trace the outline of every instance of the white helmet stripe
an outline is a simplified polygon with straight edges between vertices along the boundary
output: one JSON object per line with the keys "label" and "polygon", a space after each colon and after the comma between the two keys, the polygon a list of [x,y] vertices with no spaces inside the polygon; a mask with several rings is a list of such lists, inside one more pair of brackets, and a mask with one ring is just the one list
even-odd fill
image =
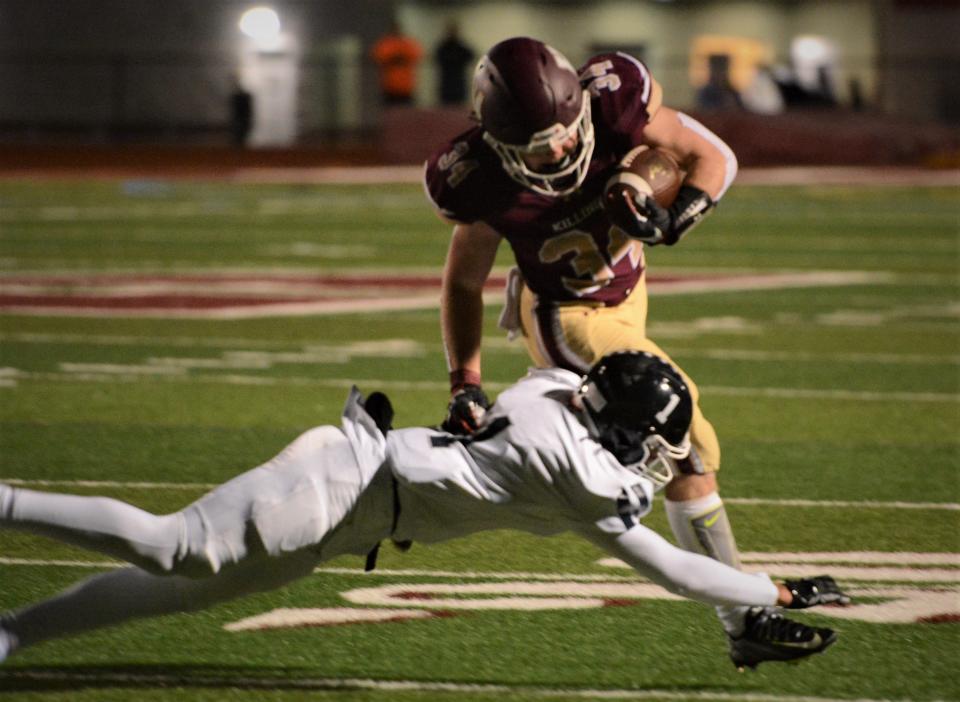
{"label": "white helmet stripe", "polygon": [[634,57],[624,52],[615,52],[618,56],[634,64],[643,77],[644,88],[641,96],[644,104],[648,103],[652,89],[653,82],[648,70],[644,64]]}

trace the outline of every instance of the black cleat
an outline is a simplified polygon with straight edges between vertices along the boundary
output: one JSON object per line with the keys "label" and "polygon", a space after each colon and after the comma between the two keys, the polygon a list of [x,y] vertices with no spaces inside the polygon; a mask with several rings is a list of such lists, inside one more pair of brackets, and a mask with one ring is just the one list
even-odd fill
{"label": "black cleat", "polygon": [[836,632],[827,628],[815,628],[789,620],[773,608],[751,608],[745,618],[745,631],[738,637],[729,637],[730,655],[732,661],[738,670],[742,671],[747,667],[754,669],[758,664],[768,661],[795,661],[823,651],[835,642],[838,636]]}

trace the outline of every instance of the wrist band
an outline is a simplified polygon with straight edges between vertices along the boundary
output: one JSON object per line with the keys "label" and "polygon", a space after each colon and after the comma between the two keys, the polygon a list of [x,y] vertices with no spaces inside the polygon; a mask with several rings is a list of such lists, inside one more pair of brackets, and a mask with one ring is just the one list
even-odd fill
{"label": "wrist band", "polygon": [[449,376],[449,380],[452,392],[458,390],[467,385],[474,385],[479,387],[481,384],[481,374],[476,371],[461,368],[450,371]]}

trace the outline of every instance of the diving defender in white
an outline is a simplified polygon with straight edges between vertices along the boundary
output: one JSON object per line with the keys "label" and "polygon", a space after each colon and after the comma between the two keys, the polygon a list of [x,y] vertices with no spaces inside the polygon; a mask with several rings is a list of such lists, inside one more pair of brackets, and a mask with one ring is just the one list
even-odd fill
{"label": "diving defender in white", "polygon": [[487,529],[512,528],[543,535],[572,530],[672,592],[710,604],[743,607],[742,630],[730,636],[731,656],[737,666],[800,658],[823,650],[837,638],[833,630],[809,627],[783,617],[773,605],[800,608],[848,600],[829,576],[775,584],[765,575],[744,573],[709,558],[677,548],[638,522],[650,509],[655,491],[670,480],[672,462],[687,456],[692,402],[684,382],[672,366],[645,352],[622,352],[603,357],[584,378],[560,369],[536,370],[501,394],[475,434],[467,437],[427,428],[388,429],[393,409],[379,392],[365,402],[356,388],[350,393],[340,427],[323,426],[307,431],[272,460],[225,483],[179,512],[158,516],[113,499],[39,492],[0,484],[0,526],[44,535],[122,559],[134,565],[88,578],[56,596],[0,616],[0,660],[29,645],[142,617],[198,610],[235,597],[275,588],[310,574],[318,563],[342,554],[367,554],[371,563],[381,540],[435,542]]}

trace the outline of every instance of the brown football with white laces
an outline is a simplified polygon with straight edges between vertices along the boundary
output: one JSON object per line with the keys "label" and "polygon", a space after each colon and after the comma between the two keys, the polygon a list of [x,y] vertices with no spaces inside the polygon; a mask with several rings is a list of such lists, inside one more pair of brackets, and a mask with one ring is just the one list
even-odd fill
{"label": "brown football with white laces", "polygon": [[615,173],[607,182],[605,192],[616,186],[627,186],[651,196],[663,207],[670,207],[677,195],[682,183],[682,173],[675,159],[664,150],[641,145],[630,151],[621,161]]}

